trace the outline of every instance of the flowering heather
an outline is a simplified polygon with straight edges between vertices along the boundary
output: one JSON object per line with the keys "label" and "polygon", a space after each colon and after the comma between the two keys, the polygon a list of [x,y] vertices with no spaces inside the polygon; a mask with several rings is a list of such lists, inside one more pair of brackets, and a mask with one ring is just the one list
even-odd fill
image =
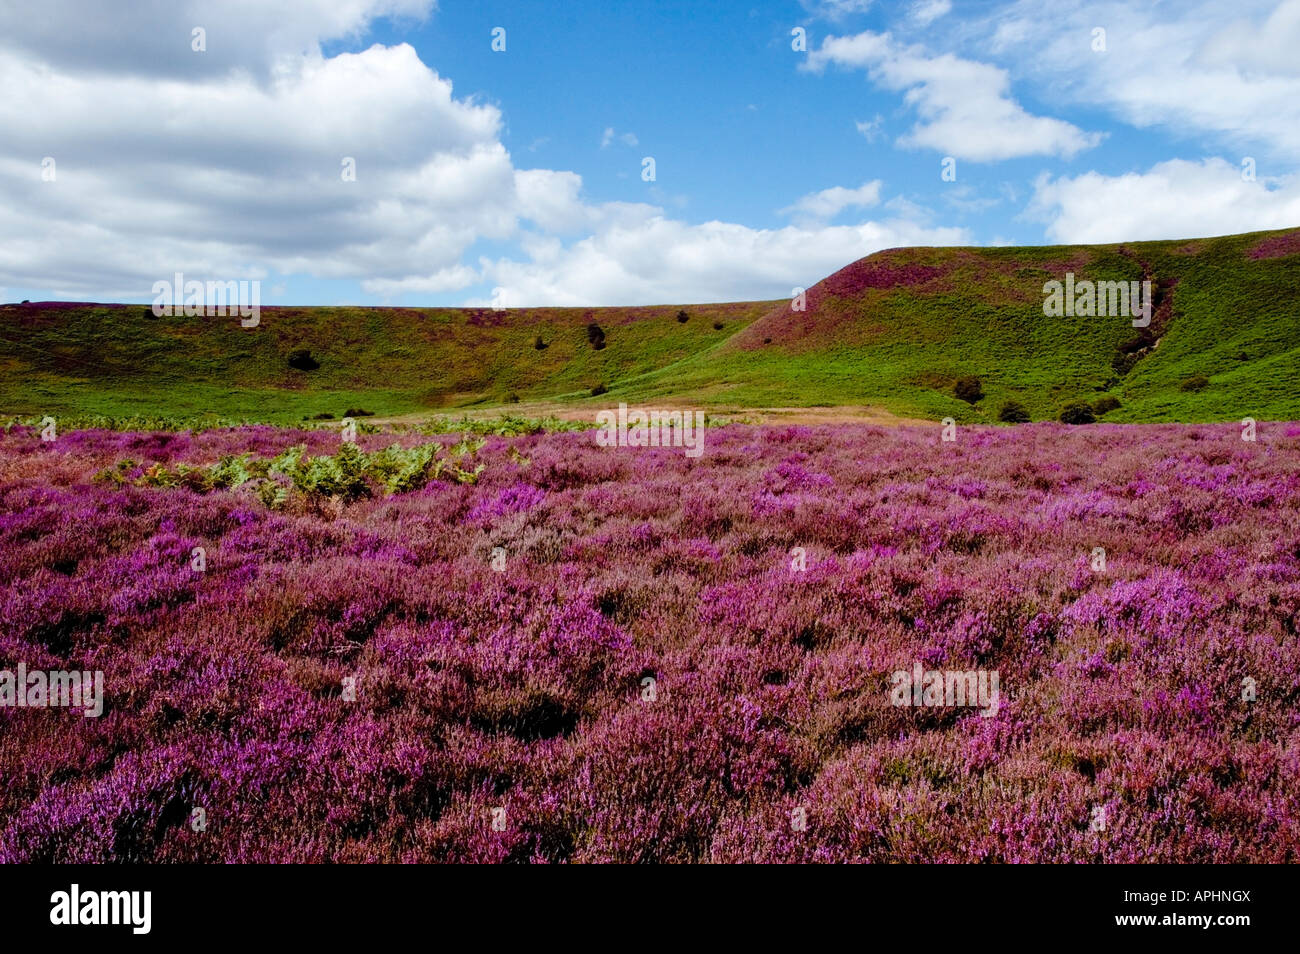
{"label": "flowering heather", "polygon": [[[711,430],[700,460],[672,448],[599,448],[591,432],[490,436],[474,453],[478,482],[435,477],[414,490],[269,507],[251,483],[223,489],[139,484],[133,476],[214,465],[225,457],[336,454],[338,434],[250,427],[192,433],[68,432],[49,444],[24,426],[0,436],[0,669],[103,671],[104,713],[96,719],[62,709],[0,707],[0,861],[450,861],[1297,862],[1300,844],[1300,427],[1263,423],[1253,444],[1234,425],[1042,426],[960,430],[956,443],[941,443],[938,428],[728,426]],[[973,707],[890,705],[890,674],[919,664],[930,670],[999,673],[1000,704],[990,717]],[[360,434],[361,452],[424,444],[428,435]]]}

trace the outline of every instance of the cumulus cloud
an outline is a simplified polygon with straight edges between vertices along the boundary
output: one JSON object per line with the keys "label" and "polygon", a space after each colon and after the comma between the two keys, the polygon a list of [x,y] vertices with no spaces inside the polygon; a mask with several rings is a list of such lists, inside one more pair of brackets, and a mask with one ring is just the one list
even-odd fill
{"label": "cumulus cloud", "polygon": [[[996,8],[987,15],[995,53],[1017,64],[1018,73],[1066,103],[1076,102],[1107,111],[1138,128],[1159,127],[1171,135],[1199,141],[1208,136],[1249,149],[1259,148],[1292,162],[1300,142],[1300,0],[1239,0],[1231,4],[1208,0],[1153,6],[1120,2],[1056,0],[1050,22],[1042,17],[1040,3],[1019,0]],[[1091,31],[1099,25],[1106,30],[1107,52],[1095,53],[1090,46]]]}
{"label": "cumulus cloud", "polygon": [[1111,176],[1091,172],[1077,176],[1053,178],[1045,174],[1037,180],[1028,214],[1046,223],[1047,235],[1054,241],[1067,244],[1106,243],[1134,240],[1175,239],[1291,227],[1300,222],[1300,179],[1294,176],[1250,181],[1243,179],[1242,168],[1217,157],[1201,161],[1171,160],[1154,165],[1148,172]]}
{"label": "cumulus cloud", "polygon": [[1198,51],[1197,60],[1206,67],[1239,70],[1259,76],[1275,75],[1300,76],[1300,0],[1284,0],[1268,16],[1257,21],[1248,17],[1235,19],[1223,28],[1208,35]]}
{"label": "cumulus cloud", "polygon": [[792,215],[797,221],[810,222],[828,221],[847,208],[866,208],[879,204],[882,185],[881,180],[874,180],[854,189],[842,187],[833,187],[803,196],[792,205],[781,210],[781,214]]}
{"label": "cumulus cloud", "polygon": [[1101,134],[1085,132],[1065,121],[1030,114],[1010,96],[1010,78],[1006,69],[948,54],[931,56],[922,47],[898,44],[889,33],[863,32],[855,35],[826,37],[819,48],[810,52],[800,68],[820,72],[830,65],[867,70],[872,81],[886,88],[904,92],[904,103],[916,110],[920,121],[897,142],[901,146],[933,149],[958,158],[986,162],[1033,155],[1056,155],[1068,158],[1101,142]]}
{"label": "cumulus cloud", "polygon": [[[0,274],[12,286],[56,288],[63,292],[138,296],[159,276],[179,269],[241,278],[260,268],[333,277],[393,278],[440,273],[480,237],[503,238],[511,234],[520,208],[514,168],[499,139],[499,111],[453,98],[451,84],[423,65],[409,45],[330,57],[304,57],[284,63],[273,82],[263,86],[242,75],[191,82],[124,75],[54,74],[29,60],[0,58],[0,124],[8,133],[0,147],[0,201],[10,212],[0,220]],[[54,181],[41,180],[41,157],[54,160]],[[354,162],[356,181],[343,180],[343,162]],[[527,212],[541,215],[534,198]]]}
{"label": "cumulus cloud", "polygon": [[883,249],[901,246],[971,244],[969,232],[959,228],[927,228],[902,220],[813,228],[792,226],[779,229],[755,229],[717,221],[694,225],[656,215],[642,222],[614,225],[567,247],[552,242],[536,248],[531,261],[496,260],[482,262],[485,277],[496,286],[490,299],[471,303],[509,307],[540,303],[575,306],[745,300],[787,297],[794,286],[806,287],[856,259]]}
{"label": "cumulus cloud", "polygon": [[[304,0],[289,11],[250,0],[211,5],[187,0],[145,0],[116,8],[69,0],[47,0],[20,15],[0,4],[0,208],[0,286],[49,290],[59,298],[149,300],[153,283],[180,270],[193,278],[222,280],[290,275],[356,281],[368,296],[443,295],[495,286],[497,300],[511,305],[640,303],[781,296],[875,250],[893,245],[969,242],[965,231],[924,227],[894,211],[883,221],[833,226],[823,224],[844,209],[870,207],[880,202],[880,183],[807,195],[791,206],[792,226],[766,230],[719,222],[693,224],[672,219],[657,204],[585,201],[582,178],[573,171],[518,168],[502,142],[503,116],[495,106],[454,94],[453,86],[403,43],[326,56],[322,42],[364,36],[376,17],[422,17],[433,11],[429,0]],[[191,50],[191,29],[205,27],[207,51]],[[636,137],[609,128],[605,139],[632,145]],[[42,158],[51,158],[53,175],[43,177]]]}
{"label": "cumulus cloud", "polygon": [[[362,36],[376,17],[421,21],[435,8],[434,0],[297,0],[290,4],[250,0],[225,0],[216,4],[202,0],[141,0],[109,5],[76,0],[43,0],[35,4],[0,3],[0,50],[47,64],[63,75],[116,73],[134,76],[170,76],[186,80],[241,71],[259,80],[269,79],[288,56],[319,55],[321,42]],[[205,51],[194,50],[194,29],[203,29]]]}

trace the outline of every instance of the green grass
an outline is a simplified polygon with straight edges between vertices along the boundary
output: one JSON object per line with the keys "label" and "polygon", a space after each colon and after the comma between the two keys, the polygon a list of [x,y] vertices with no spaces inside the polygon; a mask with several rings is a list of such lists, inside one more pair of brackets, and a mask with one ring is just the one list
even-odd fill
{"label": "green grass", "polygon": [[[1107,421],[1300,419],[1300,253],[1253,260],[1248,252],[1274,232],[1188,241],[1128,243],[1124,246],[898,249],[873,255],[809,290],[809,311],[796,315],[784,301],[687,306],[688,323],[674,320],[680,307],[519,309],[265,308],[256,329],[243,329],[236,318],[153,318],[144,306],[53,304],[0,306],[0,413],[249,419],[285,423],[359,407],[382,417],[503,407],[513,399],[588,407],[668,401],[722,408],[872,404],[909,417],[993,423],[1003,403],[1015,398],[1037,419],[1054,419],[1064,403],[1110,395],[1122,402]],[[1123,374],[1111,366],[1119,346],[1136,333],[1127,318],[1050,318],[1042,315],[1043,283],[1072,270],[1079,280],[1139,280],[1141,261],[1162,284],[1176,283],[1158,322],[1160,343]],[[974,407],[952,396],[953,381],[964,375],[980,376],[985,397]],[[311,373],[288,368],[287,355],[307,347],[322,366]],[[596,351],[586,337],[587,323],[600,324],[608,346]],[[1182,391],[1179,385],[1194,374],[1210,379],[1203,391]],[[871,279],[881,269],[901,270],[903,285]],[[597,399],[589,394],[597,383],[609,389]]]}

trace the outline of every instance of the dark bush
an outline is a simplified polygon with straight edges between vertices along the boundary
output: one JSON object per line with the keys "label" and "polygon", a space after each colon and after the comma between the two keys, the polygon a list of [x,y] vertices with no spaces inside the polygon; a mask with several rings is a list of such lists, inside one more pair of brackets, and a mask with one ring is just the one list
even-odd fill
{"label": "dark bush", "polygon": [[1009,400],[1002,407],[999,413],[999,421],[1007,423],[1027,423],[1031,421],[1030,415],[1027,409],[1017,401]]}
{"label": "dark bush", "polygon": [[308,371],[312,371],[320,368],[320,363],[314,359],[308,349],[296,349],[289,354],[288,361],[289,366],[297,370]]}
{"label": "dark bush", "polygon": [[312,416],[311,420],[334,420],[334,415],[329,412],[321,412]]}
{"label": "dark bush", "polygon": [[1206,377],[1199,375],[1195,375],[1182,382],[1180,389],[1185,392],[1198,392],[1205,389],[1210,383]]}
{"label": "dark bush", "polygon": [[352,418],[374,416],[374,412],[358,408],[350,408],[344,412],[344,417],[348,417]]}
{"label": "dark bush", "polygon": [[549,345],[543,340],[541,336],[536,336],[534,343],[534,348],[537,350],[545,350]]}
{"label": "dark bush", "polygon": [[602,350],[606,345],[605,334],[598,324],[592,323],[587,326],[587,337],[589,342],[595,350]]}
{"label": "dark bush", "polygon": [[[22,300],[21,304],[30,304],[30,300],[25,299],[23,300]],[[152,315],[152,309],[148,309],[151,315]]]}
{"label": "dark bush", "polygon": [[714,330],[723,330],[724,326],[723,322],[719,321],[715,321],[712,326]]}
{"label": "dark bush", "polygon": [[678,323],[685,323],[689,320],[689,316],[685,310],[681,310],[676,314],[676,319]]}
{"label": "dark bush", "polygon": [[1060,413],[1059,418],[1060,422],[1072,425],[1079,425],[1095,423],[1096,417],[1092,407],[1087,402],[1077,401],[1066,405]]}
{"label": "dark bush", "polygon": [[607,388],[603,383],[599,383],[593,387],[592,387],[590,392],[593,397],[602,395],[607,393]]}
{"label": "dark bush", "polygon": [[772,340],[770,337],[766,337],[763,341],[764,344],[770,344]]}
{"label": "dark bush", "polygon": [[980,379],[975,376],[967,376],[957,379],[954,385],[954,396],[973,405],[983,398],[982,385]]}
{"label": "dark bush", "polygon": [[520,403],[520,396],[515,392],[510,392],[505,397],[505,403],[515,404]]}
{"label": "dark bush", "polygon": [[1142,329],[1135,335],[1127,339],[1118,346],[1117,350],[1124,354],[1131,354],[1152,347],[1155,340],[1154,335],[1147,329]]}
{"label": "dark bush", "polygon": [[1114,410],[1118,409],[1122,406],[1120,401],[1116,398],[1110,395],[1106,395],[1096,400],[1092,406],[1096,415],[1100,416]]}

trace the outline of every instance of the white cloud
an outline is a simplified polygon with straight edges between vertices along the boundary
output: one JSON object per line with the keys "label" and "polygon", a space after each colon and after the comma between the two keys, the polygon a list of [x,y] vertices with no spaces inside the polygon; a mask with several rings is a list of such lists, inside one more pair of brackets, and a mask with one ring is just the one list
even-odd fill
{"label": "white cloud", "polygon": [[[807,195],[790,208],[800,218],[787,228],[763,231],[715,221],[696,225],[668,218],[659,204],[584,201],[581,176],[564,170],[517,168],[501,140],[503,120],[497,107],[462,97],[406,44],[326,57],[321,41],[362,35],[376,15],[425,15],[428,0],[306,0],[287,11],[248,0],[212,6],[184,0],[147,0],[115,8],[48,0],[34,13],[16,18],[8,4],[0,7],[0,214],[0,284],[82,299],[149,300],[153,282],[179,271],[204,280],[293,276],[358,281],[366,295],[447,294],[484,284],[509,304],[616,304],[783,296],[872,251],[894,245],[970,242],[964,230],[926,227],[893,210],[885,221],[827,227],[817,220],[880,202],[880,183]],[[475,262],[466,261],[481,242],[517,244]],[[190,25],[206,25],[208,52],[189,50]],[[41,160],[48,155],[58,163],[55,182],[41,181]],[[637,137],[610,128],[607,139],[633,146]],[[355,160],[355,182],[341,177],[344,160]]]}
{"label": "white cloud", "polygon": [[854,189],[834,187],[803,196],[792,205],[780,210],[781,214],[794,216],[799,223],[828,221],[844,210],[850,208],[866,208],[879,204],[882,184],[881,180],[874,180]]}
{"label": "white cloud", "polygon": [[[1200,142],[1205,139],[1237,146],[1247,155],[1257,148],[1293,163],[1300,146],[1300,0],[1235,0],[1230,5],[1214,0],[1156,5],[1076,0],[1056,0],[1050,22],[1043,17],[1040,4],[1023,0],[996,8],[987,15],[995,52],[1016,64],[1017,72],[1059,100],[1110,111],[1121,120],[1140,128],[1160,127],[1171,135]],[[1090,31],[1099,25],[1106,30],[1107,52],[1092,52]]]}
{"label": "white cloud", "polygon": [[1241,168],[1216,157],[1198,162],[1171,160],[1154,165],[1148,172],[1108,177],[1095,172],[1069,177],[1040,176],[1028,208],[1029,215],[1045,222],[1048,236],[1057,243],[1076,244],[1187,238],[1289,227],[1300,223],[1300,178],[1293,176],[1276,180],[1242,181]]}
{"label": "white cloud", "polygon": [[1232,69],[1259,76],[1276,75],[1300,76],[1300,0],[1283,0],[1267,18],[1258,22],[1248,18],[1240,18],[1207,36],[1196,58],[1205,66]]}
{"label": "white cloud", "polygon": [[801,4],[811,15],[822,18],[837,21],[849,16],[867,12],[873,4],[873,0],[800,0]]}
{"label": "white cloud", "polygon": [[927,148],[959,158],[985,162],[1032,155],[1058,155],[1068,158],[1099,143],[1101,135],[1087,132],[1059,119],[1031,115],[1010,97],[1010,79],[1006,69],[948,54],[931,56],[918,46],[906,47],[895,42],[889,33],[865,32],[856,35],[825,38],[819,48],[810,52],[800,68],[820,72],[828,65],[866,69],[873,82],[893,90],[904,91],[904,102],[916,110],[920,121],[897,142],[901,146]]}
{"label": "white cloud", "polygon": [[629,132],[618,134],[613,127],[606,127],[602,136],[601,143],[601,148],[606,148],[616,140],[628,146],[633,147],[639,144],[637,136],[633,133]]}
{"label": "white cloud", "polygon": [[917,0],[912,6],[909,12],[909,17],[917,26],[926,27],[937,19],[946,15],[951,12],[952,6],[950,0]]}
{"label": "white cloud", "polygon": [[[450,84],[422,64],[411,47],[405,45],[331,57],[285,60],[273,82],[262,86],[239,74],[193,82],[113,74],[92,76],[54,73],[28,60],[0,58],[0,125],[8,132],[0,147],[0,246],[0,277],[13,286],[58,288],[64,293],[139,297],[158,276],[179,270],[237,277],[256,267],[328,277],[396,278],[436,273],[453,265],[477,238],[507,238],[516,227],[518,199],[511,159],[499,141],[500,115],[496,109],[453,99]],[[39,159],[45,155],[56,159],[56,181],[41,182]],[[355,159],[356,182],[341,180],[343,159]]]}
{"label": "white cloud", "polygon": [[[434,0],[296,0],[292,3],[268,3],[263,0],[226,0],[216,4],[200,0],[139,0],[109,5],[76,0],[43,0],[38,4],[0,3],[0,49],[32,58],[55,68],[61,75],[117,73],[131,75],[170,76],[187,80],[243,71],[259,81],[270,80],[285,58],[320,54],[320,42],[362,36],[375,18],[385,16],[419,21],[425,19],[435,6]],[[197,27],[205,31],[206,52],[195,52],[191,32]]]}
{"label": "white cloud", "polygon": [[468,304],[593,306],[600,304],[652,304],[759,299],[787,297],[794,286],[807,287],[850,262],[881,249],[900,246],[971,244],[969,232],[958,228],[926,228],[901,220],[814,228],[790,227],[765,231],[717,221],[692,225],[657,215],[640,223],[611,226],[566,248],[550,242],[529,262],[502,260],[482,263],[486,278],[495,285],[493,298]]}
{"label": "white cloud", "polygon": [[855,121],[855,126],[858,132],[864,136],[868,142],[874,142],[882,133],[883,117],[878,114],[871,120],[867,121]]}

